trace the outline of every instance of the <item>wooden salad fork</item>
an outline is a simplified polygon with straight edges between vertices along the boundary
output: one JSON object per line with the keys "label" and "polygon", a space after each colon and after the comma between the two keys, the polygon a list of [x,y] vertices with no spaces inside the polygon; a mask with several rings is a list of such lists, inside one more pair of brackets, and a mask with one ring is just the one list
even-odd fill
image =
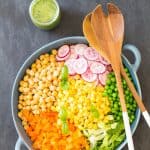
{"label": "wooden salad fork", "polygon": [[115,7],[111,6],[111,8],[108,16],[105,15],[102,9],[101,5],[98,5],[94,11],[92,12],[91,23],[93,31],[94,31],[97,42],[101,45],[101,51],[107,55],[110,59],[109,59],[115,74],[116,79],[117,83],[118,92],[119,92],[120,103],[121,105],[123,118],[128,145],[129,150],[134,150],[134,146],[132,136],[127,110],[125,101],[124,94],[122,86],[121,75],[121,50],[124,33],[124,19],[122,14],[119,9],[115,9]]}
{"label": "wooden salad fork", "polygon": [[[109,57],[110,56],[108,56],[104,53],[103,52],[102,50],[101,52],[101,48],[97,42],[96,38],[91,25],[91,16],[92,14],[90,13],[84,18],[83,23],[83,31],[84,35],[88,41],[91,46],[100,52],[101,55],[109,62],[110,62]],[[133,84],[129,78],[127,74],[124,69],[122,62],[121,63],[121,73],[124,78],[126,81],[129,88],[133,95],[133,96],[135,99],[140,109],[145,120],[149,127],[150,127],[150,116],[141,98],[138,94]]]}

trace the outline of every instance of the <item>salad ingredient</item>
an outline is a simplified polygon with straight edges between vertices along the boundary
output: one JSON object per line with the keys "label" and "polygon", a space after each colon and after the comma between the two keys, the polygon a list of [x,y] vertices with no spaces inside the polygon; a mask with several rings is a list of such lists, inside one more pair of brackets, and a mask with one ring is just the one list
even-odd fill
{"label": "salad ingredient", "polygon": [[91,108],[91,112],[92,112],[94,117],[97,118],[99,118],[100,115],[98,110],[97,110],[95,106],[92,105]]}
{"label": "salad ingredient", "polygon": [[[68,79],[69,85],[69,89],[64,91],[65,90],[60,89],[57,100],[57,105],[54,111],[60,112],[61,108],[63,107],[67,108],[68,118],[71,122],[74,122],[76,127],[77,127],[81,130],[88,129],[97,129],[98,127],[99,122],[103,122],[108,123],[110,119],[110,117],[108,114],[110,111],[109,100],[105,97],[102,96],[104,89],[102,86],[97,86],[93,85],[95,84],[94,82],[90,83],[87,82],[82,79],[79,75],[74,75],[76,76],[70,76]],[[99,114],[99,117],[94,117],[92,110],[91,112],[91,108],[92,104],[95,108],[94,110],[94,114]]]}
{"label": "salad ingredient", "polygon": [[70,49],[68,45],[65,45],[61,46],[58,50],[58,57],[65,57],[68,53],[69,55]]}
{"label": "salad ingredient", "polygon": [[100,144],[99,150],[106,150],[104,149],[110,150],[108,149],[112,150],[116,148],[117,148],[118,145],[125,139],[125,135],[124,126],[122,122],[119,122],[116,128],[114,129],[112,129],[108,130],[106,135],[103,140],[101,146]]}
{"label": "salad ingredient", "polygon": [[119,144],[125,139],[125,134],[123,122],[113,122],[110,124],[102,124],[100,125],[100,129],[96,130],[85,130],[84,133],[88,138],[89,139],[91,144],[92,144],[91,147],[92,150],[112,150],[116,149]]}
{"label": "salad ingredient", "polygon": [[71,45],[70,47],[71,53],[70,58],[72,58],[77,59],[78,57],[78,55],[75,50],[75,45]]}
{"label": "salad ingredient", "polygon": [[[103,95],[108,96],[111,104],[111,111],[114,116],[115,120],[118,121],[122,120],[122,112],[119,99],[118,92],[116,84],[116,81],[114,73],[113,72],[108,75],[108,78],[106,82],[105,91]],[[125,97],[128,113],[130,121],[131,124],[133,122],[135,118],[135,114],[136,108],[137,106],[135,101],[130,90],[129,89],[125,80],[123,78],[122,81]],[[128,69],[127,71],[127,67],[126,70],[128,73],[128,75],[130,75]]]}
{"label": "salad ingredient", "polygon": [[68,73],[69,75],[68,71],[68,67],[65,65],[64,65],[61,72],[61,84],[60,82],[61,87],[63,90],[67,90],[69,88],[68,77]]}
{"label": "salad ingredient", "polygon": [[69,75],[75,75],[76,73],[73,66],[74,66],[74,62],[77,60],[73,58],[68,58],[70,59],[66,60],[65,65],[67,66],[69,71]]}
{"label": "salad ingredient", "polygon": [[64,134],[68,134],[69,130],[68,127],[67,116],[67,112],[66,108],[62,107],[60,110],[59,115],[60,121],[61,119],[62,127],[62,133]]}
{"label": "salad ingredient", "polygon": [[105,65],[110,65],[110,63],[104,59],[104,58],[100,56],[101,57],[100,62]]}
{"label": "salad ingredient", "polygon": [[[107,73],[112,71],[112,68],[109,63],[106,62],[103,57],[102,57],[92,48],[84,44],[77,44],[75,45],[70,45],[72,46],[65,45],[59,48],[58,54],[56,57],[57,61],[65,61],[65,63],[67,66],[69,71],[69,75],[71,75],[80,74],[84,80],[88,82],[92,82],[97,81],[97,86],[99,83],[103,86],[105,85],[106,75]],[[98,77],[96,74],[103,74]],[[105,64],[105,65],[101,62],[105,61]],[[104,73],[105,71],[106,73],[106,74]],[[100,82],[99,81],[97,80],[100,80]]]}
{"label": "salad ingredient", "polygon": [[83,54],[85,50],[88,46],[84,44],[76,44],[74,48],[74,49],[76,53],[76,54],[80,55],[84,55]]}
{"label": "salad ingredient", "polygon": [[89,47],[85,49],[84,52],[84,57],[89,60],[94,60],[98,59],[99,55],[96,51],[97,50],[92,49],[94,48]]}
{"label": "salad ingredient", "polygon": [[36,149],[44,150],[49,149],[53,150],[58,149],[66,150],[67,149],[73,150],[74,149],[89,149],[89,146],[87,140],[82,134],[79,129],[76,128],[73,123],[68,122],[68,126],[64,126],[65,130],[68,128],[70,131],[69,133],[65,134],[62,133],[61,128],[58,124],[57,122],[58,118],[58,114],[55,112],[49,111],[51,112],[45,112],[38,114],[40,115],[35,115],[29,111],[27,110],[23,110],[19,113],[19,117],[23,120],[23,125],[27,133],[30,137],[33,142],[33,148]]}
{"label": "salad ingredient", "polygon": [[67,53],[69,54],[64,57],[62,57],[56,56],[56,60],[59,61],[63,61],[68,59],[70,55],[70,53]]}
{"label": "salad ingredient", "polygon": [[103,85],[104,86],[106,84],[107,76],[109,73],[107,70],[105,73],[101,74],[98,75],[99,80],[102,86]]}
{"label": "salad ingredient", "polygon": [[88,66],[87,61],[87,60],[82,57],[81,57],[77,59],[76,60],[73,64],[74,71],[79,74],[84,74],[82,73],[86,72]]}
{"label": "salad ingredient", "polygon": [[52,107],[56,106],[56,102],[59,89],[59,80],[60,72],[64,63],[62,62],[57,62],[55,61],[55,57],[57,52],[56,50],[52,50],[52,54],[48,54],[48,53],[41,55],[40,58],[35,61],[31,66],[31,68],[27,69],[24,77],[20,82],[19,90],[20,94],[19,97],[18,108],[19,110],[24,109],[31,111],[35,114],[41,114],[39,113],[44,112],[48,109]]}
{"label": "salad ingredient", "polygon": [[80,76],[86,81],[89,82],[94,82],[97,78],[97,74],[92,73],[90,69],[86,69],[88,70]]}
{"label": "salad ingredient", "polygon": [[68,80],[68,71],[69,71],[67,66],[65,64],[62,68],[61,73],[61,80],[65,80],[64,81]]}
{"label": "salad ingredient", "polygon": [[103,73],[106,71],[106,67],[102,64],[98,62],[93,62],[92,64],[91,62],[90,68],[91,72],[98,74],[102,74]]}

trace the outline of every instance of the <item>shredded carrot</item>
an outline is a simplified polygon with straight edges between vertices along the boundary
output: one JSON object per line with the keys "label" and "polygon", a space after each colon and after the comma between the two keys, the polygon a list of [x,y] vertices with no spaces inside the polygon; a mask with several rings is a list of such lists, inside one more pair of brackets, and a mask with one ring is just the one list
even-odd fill
{"label": "shredded carrot", "polygon": [[24,126],[25,129],[27,133],[30,137],[33,143],[33,148],[36,150],[74,150],[89,149],[89,144],[87,140],[83,135],[78,128],[77,129],[72,122],[71,124],[68,120],[69,133],[67,134],[62,134],[61,128],[57,123],[58,117],[58,113],[56,112],[44,112],[38,115],[36,115],[31,112],[27,110],[22,110],[20,113],[22,114],[19,116],[22,120],[26,122]]}

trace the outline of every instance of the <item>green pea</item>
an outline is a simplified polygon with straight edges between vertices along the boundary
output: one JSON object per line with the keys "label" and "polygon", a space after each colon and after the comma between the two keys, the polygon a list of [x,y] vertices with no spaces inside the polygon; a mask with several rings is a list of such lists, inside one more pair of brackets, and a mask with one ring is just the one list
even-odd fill
{"label": "green pea", "polygon": [[127,67],[126,69],[125,67],[124,69],[127,74],[128,70]]}
{"label": "green pea", "polygon": [[107,86],[106,84],[105,89],[108,90],[109,88],[108,84]]}
{"label": "green pea", "polygon": [[108,93],[111,94],[112,92],[112,90],[110,89],[108,89]]}
{"label": "green pea", "polygon": [[114,90],[116,93],[118,91],[117,87],[115,87]]}
{"label": "green pea", "polygon": [[112,77],[111,80],[112,82],[116,82],[116,78],[114,77]]}
{"label": "green pea", "polygon": [[124,78],[122,82],[123,85],[127,85],[127,84]]}
{"label": "green pea", "polygon": [[111,84],[111,80],[109,78],[106,82],[107,85],[110,85]]}

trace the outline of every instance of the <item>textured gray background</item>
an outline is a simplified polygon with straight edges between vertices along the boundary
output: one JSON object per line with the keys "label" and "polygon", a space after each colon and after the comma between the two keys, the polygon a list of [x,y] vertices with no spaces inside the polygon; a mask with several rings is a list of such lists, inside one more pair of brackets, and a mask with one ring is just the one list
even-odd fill
{"label": "textured gray background", "polygon": [[[17,139],[17,134],[13,124],[10,105],[11,99],[11,91],[14,80],[18,70],[27,57],[33,53],[36,49],[49,42],[63,37],[69,36],[82,35],[82,21],[84,16],[95,7],[98,2],[104,4],[109,1],[103,0],[58,0],[61,8],[62,14],[62,19],[60,25],[55,29],[51,31],[43,31],[38,29],[32,24],[28,14],[28,8],[31,0],[0,0],[0,150],[13,150]],[[114,2],[121,8],[124,14],[126,23],[125,34],[125,43],[131,43],[136,45],[140,49],[142,56],[142,62],[138,73],[143,93],[143,98],[146,105],[150,112],[150,76],[149,78],[150,72],[150,20],[150,0],[115,0]],[[137,150],[146,150],[150,149],[150,132],[142,117],[140,123],[133,137],[134,138],[135,148]],[[124,149],[127,150],[127,147]]]}

